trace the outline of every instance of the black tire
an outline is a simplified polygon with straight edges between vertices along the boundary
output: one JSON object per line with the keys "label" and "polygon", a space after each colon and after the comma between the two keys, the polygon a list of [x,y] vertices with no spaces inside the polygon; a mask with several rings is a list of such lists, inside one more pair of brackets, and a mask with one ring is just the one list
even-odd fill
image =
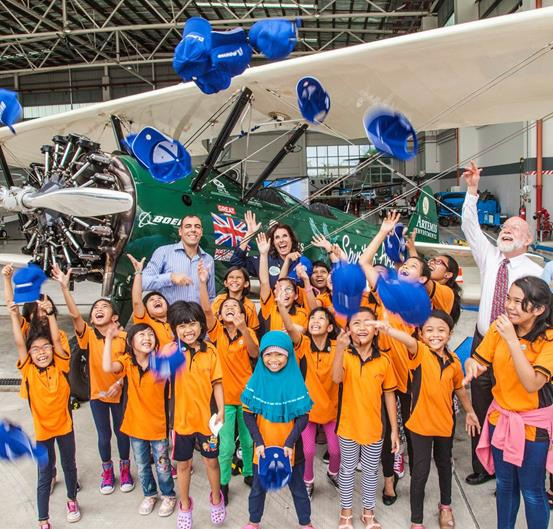
{"label": "black tire", "polygon": [[1,230],[0,231],[0,238],[5,239],[9,238],[8,237],[7,231],[3,229]]}
{"label": "black tire", "polygon": [[68,376],[69,384],[70,384],[71,396],[82,402],[89,400],[90,389],[89,391],[88,363],[87,352],[79,347],[76,339],[74,336],[70,341],[71,354],[70,369]]}

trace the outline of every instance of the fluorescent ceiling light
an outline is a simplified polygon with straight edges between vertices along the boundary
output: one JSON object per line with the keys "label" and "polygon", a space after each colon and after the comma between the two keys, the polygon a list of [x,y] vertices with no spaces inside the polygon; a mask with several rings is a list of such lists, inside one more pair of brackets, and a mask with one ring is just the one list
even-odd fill
{"label": "fluorescent ceiling light", "polygon": [[315,4],[303,4],[301,5],[293,3],[274,3],[254,2],[250,1],[246,2],[230,2],[214,1],[212,2],[196,2],[196,6],[201,7],[220,7],[243,8],[251,8],[256,7],[260,8],[277,9],[283,8],[286,9],[299,9],[300,7],[306,9],[315,9]]}

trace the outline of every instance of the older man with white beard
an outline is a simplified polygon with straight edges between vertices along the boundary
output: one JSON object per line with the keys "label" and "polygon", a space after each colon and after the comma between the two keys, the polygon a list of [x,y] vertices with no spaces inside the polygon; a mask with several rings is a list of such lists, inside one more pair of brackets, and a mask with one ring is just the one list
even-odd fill
{"label": "older man with white beard", "polygon": [[[497,246],[491,243],[482,231],[478,219],[477,207],[478,197],[478,187],[481,171],[472,160],[471,165],[463,174],[468,187],[462,211],[462,228],[480,272],[481,296],[477,323],[472,346],[472,354],[482,340],[490,325],[503,312],[509,286],[517,279],[526,276],[541,276],[543,269],[525,255],[533,239],[528,223],[520,217],[510,217],[503,225],[497,240]],[[493,374],[489,368],[486,373],[471,382],[472,403],[481,424],[483,424],[487,410],[492,401],[491,389],[494,383]],[[472,437],[472,459],[473,473],[466,477],[467,484],[476,485],[494,478],[487,473],[474,453],[480,436]]]}

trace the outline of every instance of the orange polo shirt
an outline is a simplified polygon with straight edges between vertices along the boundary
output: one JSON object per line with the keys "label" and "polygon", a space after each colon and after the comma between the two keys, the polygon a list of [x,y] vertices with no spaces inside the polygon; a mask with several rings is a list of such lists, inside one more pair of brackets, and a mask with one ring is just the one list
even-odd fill
{"label": "orange polo shirt", "polygon": [[173,333],[170,326],[168,322],[164,322],[160,320],[151,317],[145,308],[143,317],[138,317],[133,312],[133,323],[135,324],[144,323],[150,325],[154,331],[159,342],[160,350],[161,352],[165,345],[174,341]]}
{"label": "orange polo shirt", "polygon": [[[243,297],[242,302],[244,306],[246,313],[246,319],[247,325],[250,329],[257,330],[259,327],[259,321],[256,307],[253,301],[246,297]],[[228,298],[228,294],[221,294],[216,297],[212,303],[212,310],[217,317],[218,315],[220,306],[224,300]]]}
{"label": "orange polo shirt", "polygon": [[180,435],[189,435],[195,433],[200,433],[204,435],[212,435],[209,426],[209,420],[211,416],[210,404],[213,392],[213,385],[222,382],[222,371],[220,361],[214,346],[210,343],[202,342],[200,349],[193,353],[189,348],[185,352],[186,359],[185,368],[179,370],[175,378],[174,386],[174,431]]}
{"label": "orange polo shirt", "polygon": [[[76,334],[77,340],[80,348],[87,351],[87,366],[89,374],[90,394],[90,400],[100,400],[107,403],[119,403],[121,394],[110,398],[103,396],[103,392],[107,392],[111,386],[118,380],[122,378],[122,374],[106,373],[102,367],[102,361],[105,338],[95,329],[86,324],[82,335]],[[120,331],[119,336],[112,341],[112,362],[119,361],[119,356],[125,353],[126,345],[126,331]]]}
{"label": "orange polo shirt", "polygon": [[[241,405],[240,397],[248,381],[252,374],[252,369],[250,359],[245,341],[240,331],[237,331],[237,335],[231,339],[223,324],[218,319],[215,325],[209,332],[209,336],[218,354],[222,370],[222,380],[225,400],[225,404],[232,405]],[[257,345],[258,341],[253,330],[248,329],[248,333]]]}
{"label": "orange polo shirt", "polygon": [[333,309],[331,292],[329,291],[319,293],[316,297],[316,300],[320,302],[322,307],[328,308],[329,309]]}
{"label": "orange polo shirt", "polygon": [[344,353],[343,368],[343,378],[338,411],[337,434],[342,437],[364,445],[375,443],[383,438],[382,393],[394,391],[397,387],[396,377],[390,360],[388,356],[377,351],[363,361],[355,348],[351,347]]}
{"label": "orange polo shirt", "polygon": [[[520,338],[518,338],[525,356],[534,369],[546,377],[547,382],[539,391],[529,392],[524,388],[516,372],[508,344],[498,332],[494,323],[490,327],[483,340],[472,357],[484,366],[492,366],[496,381],[492,391],[494,398],[502,408],[511,411],[529,411],[545,407],[553,403],[553,391],[551,386],[553,370],[553,330],[546,331],[547,340],[542,337],[533,342]],[[535,427],[525,426],[525,436],[527,440],[548,440],[547,431],[539,429],[537,433]],[[490,416],[490,423],[496,425],[500,412],[493,412]]]}
{"label": "orange polo shirt", "polygon": [[433,290],[429,297],[430,297],[433,310],[442,310],[450,315],[454,304],[454,291],[449,286],[441,284],[435,281],[434,280]]}
{"label": "orange polo shirt", "polygon": [[410,360],[409,364],[412,370],[411,392],[412,396],[411,413],[410,417],[406,422],[406,427],[418,435],[449,437],[453,434],[453,391],[462,388],[463,373],[459,358],[454,354],[447,351],[445,361],[432,351],[423,342],[418,342],[417,352]]}
{"label": "orange polo shirt", "polygon": [[[280,330],[285,331],[284,325],[278,309],[278,307],[273,294],[272,290],[267,300],[261,300],[261,316],[267,323],[267,331],[272,330]],[[305,329],[307,328],[308,318],[307,310],[297,305],[293,305],[289,313],[293,323],[299,325]]]}
{"label": "orange polo shirt", "polygon": [[29,354],[23,363],[18,362],[17,366],[22,376],[22,384],[26,389],[25,393],[30,407],[37,441],[42,441],[67,434],[73,430],[72,416],[69,408],[70,388],[66,376],[69,371],[69,364],[70,356],[60,356],[54,353],[53,362],[47,367],[42,369],[37,367],[32,361]]}
{"label": "orange polo shirt", "polygon": [[119,356],[119,361],[123,366],[123,372],[126,378],[127,392],[125,402],[124,416],[120,430],[127,435],[143,440],[154,441],[166,439],[168,435],[168,381],[156,379],[152,372],[148,368],[144,370],[136,361],[133,355],[127,354]]}
{"label": "orange polo shirt", "polygon": [[309,421],[319,424],[324,424],[336,420],[338,407],[338,399],[339,385],[333,382],[332,377],[332,369],[335,355],[336,345],[336,341],[328,339],[323,349],[319,351],[314,343],[309,337],[304,335],[299,343],[295,348],[298,361],[305,357],[307,365],[307,370],[305,382],[310,396],[314,403],[309,415]]}

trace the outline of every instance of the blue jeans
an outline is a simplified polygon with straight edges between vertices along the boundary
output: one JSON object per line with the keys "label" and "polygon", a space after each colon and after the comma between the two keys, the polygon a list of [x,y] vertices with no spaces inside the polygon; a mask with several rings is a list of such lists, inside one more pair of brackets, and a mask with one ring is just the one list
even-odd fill
{"label": "blue jeans", "polygon": [[[514,529],[519,508],[521,492],[524,500],[527,525],[528,529],[547,529],[549,522],[550,512],[545,491],[545,469],[549,443],[526,441],[522,466],[518,467],[503,460],[503,452],[492,446],[492,453],[494,462],[496,479],[496,499],[498,522],[497,529]],[[494,426],[490,425],[490,436],[493,436]]]}
{"label": "blue jeans", "polygon": [[116,403],[108,403],[95,399],[90,400],[90,408],[92,413],[98,436],[98,449],[103,463],[111,461],[111,437],[112,433],[110,419],[110,411],[113,423],[113,429],[116,436],[119,454],[121,460],[129,460],[130,448],[129,437],[120,431],[124,412],[124,407],[122,402]]}
{"label": "blue jeans", "polygon": [[175,496],[174,483],[171,473],[171,462],[169,457],[168,440],[148,441],[130,437],[131,444],[138,471],[138,475],[143,491],[144,496],[153,496],[157,494],[157,488],[152,471],[150,458],[152,455],[155,465],[160,491],[163,496]]}

